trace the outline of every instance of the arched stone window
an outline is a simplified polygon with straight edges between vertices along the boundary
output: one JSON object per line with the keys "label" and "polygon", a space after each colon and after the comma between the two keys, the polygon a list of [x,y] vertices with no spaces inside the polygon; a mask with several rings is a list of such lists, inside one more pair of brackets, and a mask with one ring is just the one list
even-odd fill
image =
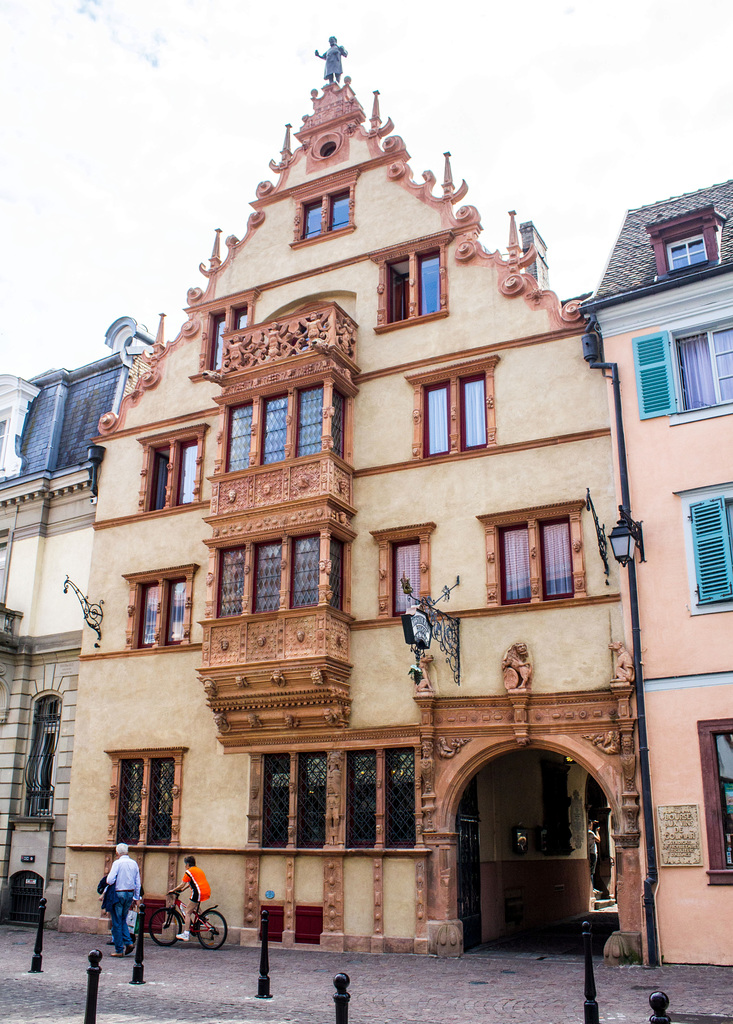
{"label": "arched stone window", "polygon": [[30,817],[49,816],[53,813],[54,779],[54,764],[60,725],[61,711],[61,698],[57,696],[46,696],[36,701],[34,709],[32,741],[25,772],[26,790],[26,815]]}

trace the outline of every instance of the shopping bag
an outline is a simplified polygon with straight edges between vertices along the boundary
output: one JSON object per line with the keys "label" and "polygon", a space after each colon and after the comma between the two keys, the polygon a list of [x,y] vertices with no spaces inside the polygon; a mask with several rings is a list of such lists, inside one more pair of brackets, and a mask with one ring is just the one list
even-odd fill
{"label": "shopping bag", "polygon": [[127,914],[126,921],[129,930],[132,933],[137,931],[137,922],[138,916],[136,910],[130,909]]}

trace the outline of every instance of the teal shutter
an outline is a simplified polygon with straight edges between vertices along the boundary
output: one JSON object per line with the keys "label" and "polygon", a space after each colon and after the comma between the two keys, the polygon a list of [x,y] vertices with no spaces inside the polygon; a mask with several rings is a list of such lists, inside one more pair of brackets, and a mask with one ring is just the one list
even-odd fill
{"label": "teal shutter", "polygon": [[676,404],[673,373],[668,332],[662,331],[656,334],[643,336],[632,339],[640,418],[645,419],[667,415],[676,411]]}
{"label": "teal shutter", "polygon": [[698,590],[699,604],[718,601],[733,597],[733,559],[724,498],[716,498],[690,506],[692,535]]}

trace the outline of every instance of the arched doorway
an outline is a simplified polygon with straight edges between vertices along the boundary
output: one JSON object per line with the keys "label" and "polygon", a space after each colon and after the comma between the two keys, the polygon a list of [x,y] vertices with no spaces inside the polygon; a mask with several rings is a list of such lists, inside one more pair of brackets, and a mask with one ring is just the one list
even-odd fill
{"label": "arched doorway", "polygon": [[[504,752],[484,763],[464,787],[456,814],[457,852],[457,918],[462,922],[464,950],[533,929],[542,929],[595,908],[587,840],[590,814],[603,821],[603,864],[611,864],[613,850],[609,802],[600,783],[570,755],[536,746]],[[610,875],[604,892],[610,892]]]}

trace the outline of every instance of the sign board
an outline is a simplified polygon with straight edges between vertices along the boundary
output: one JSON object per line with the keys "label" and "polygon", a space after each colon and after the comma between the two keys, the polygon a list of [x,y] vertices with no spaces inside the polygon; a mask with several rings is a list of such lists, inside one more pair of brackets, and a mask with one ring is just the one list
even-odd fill
{"label": "sign board", "polygon": [[702,849],[698,805],[664,805],[657,808],[660,862],[661,866],[702,866]]}
{"label": "sign board", "polygon": [[21,855],[20,859],[22,863],[35,863],[35,855]]}

